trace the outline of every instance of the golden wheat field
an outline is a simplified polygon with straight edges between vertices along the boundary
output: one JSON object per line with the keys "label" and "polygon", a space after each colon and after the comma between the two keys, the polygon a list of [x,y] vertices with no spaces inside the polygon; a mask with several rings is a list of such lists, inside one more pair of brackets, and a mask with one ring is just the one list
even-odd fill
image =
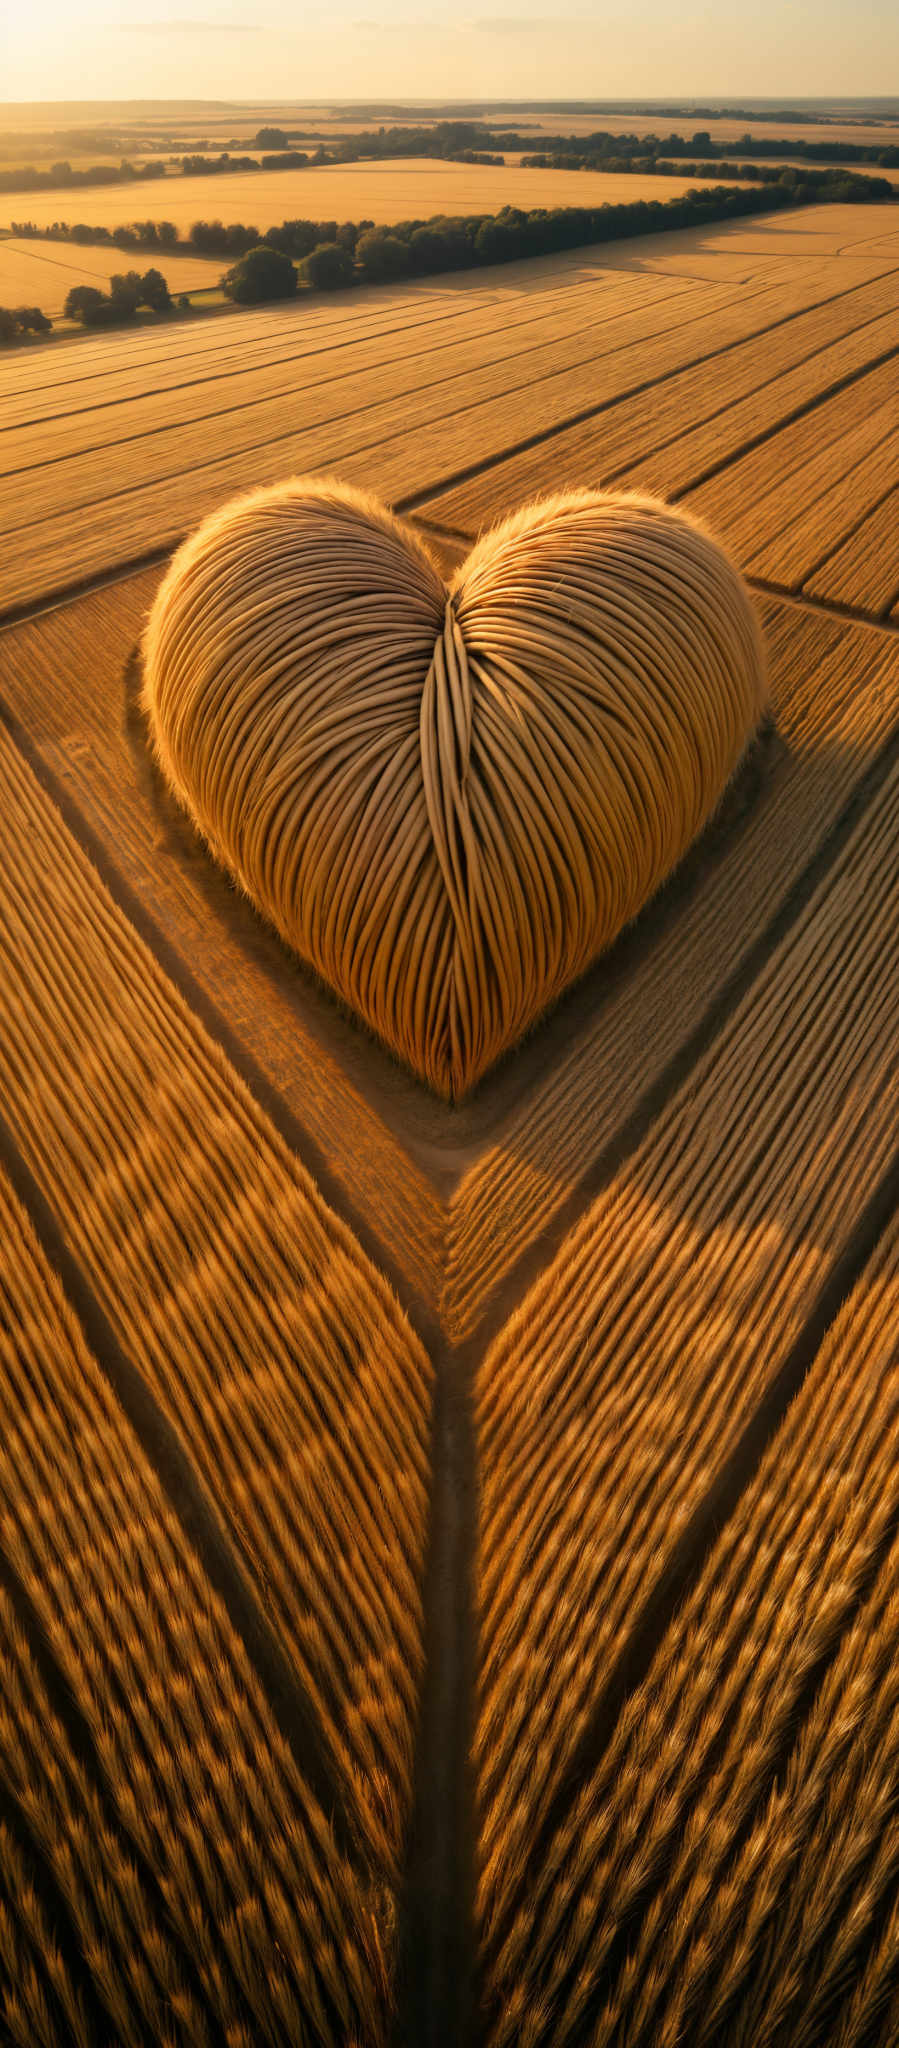
{"label": "golden wheat field", "polygon": [[[0,2040],[45,2048],[889,2048],[899,2041],[899,1432],[899,977],[899,225],[894,208],[850,205],[694,228],[507,266],[11,351],[4,357],[0,475]],[[337,198],[276,211],[375,214]],[[252,492],[177,555],[200,520]]]}
{"label": "golden wheat field", "polygon": [[369,220],[381,225],[412,218],[495,213],[506,205],[522,208],[611,205],[673,198],[690,189],[695,180],[675,177],[661,181],[652,175],[528,170],[410,158],[384,162],[311,167],[300,171],[244,172],[187,177],[177,173],[148,187],[116,185],[0,196],[0,221],[29,221],[45,227],[60,219],[112,227],[136,218],[169,219],[186,235],[193,221],[205,219],[254,224],[262,230],[288,219]]}
{"label": "golden wheat field", "polygon": [[[32,241],[0,236],[0,304],[11,306],[38,304],[50,318],[60,317],[70,288],[84,283],[106,289],[112,275],[130,266],[131,252],[105,251],[98,247],[75,248],[62,242]],[[165,274],[173,296],[179,292],[217,285],[222,269],[221,263],[210,259],[166,252]],[[139,257],[146,268],[149,257]]]}

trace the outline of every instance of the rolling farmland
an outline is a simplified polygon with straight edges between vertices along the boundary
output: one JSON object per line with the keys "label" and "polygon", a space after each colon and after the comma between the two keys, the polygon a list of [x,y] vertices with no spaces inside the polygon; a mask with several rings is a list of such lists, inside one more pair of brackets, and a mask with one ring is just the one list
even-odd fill
{"label": "rolling farmland", "polygon": [[[892,207],[828,206],[206,321],[93,336],[5,358],[0,480],[0,2029],[18,2044],[368,2048],[421,2039],[456,2048],[895,2048],[899,2024],[896,1684],[899,1636],[896,1326],[899,1309],[899,983],[899,226]],[[372,489],[409,518],[448,578],[485,527],[535,496],[578,485],[659,492],[710,524],[745,574],[767,646],[771,711],[686,860],[601,959],[455,1106],[425,1089],[293,956],[212,861],[150,759],[139,701],[141,632],[175,544],[229,494],[307,471]],[[359,214],[337,199],[296,211]],[[240,178],[216,181],[218,214]]]}
{"label": "rolling farmland", "polygon": [[381,225],[412,218],[495,213],[506,205],[518,207],[619,204],[678,197],[697,182],[686,177],[659,178],[649,175],[527,170],[408,158],[379,163],[367,162],[284,171],[186,177],[176,174],[147,186],[110,185],[94,188],[0,195],[0,221],[29,221],[42,228],[59,219],[113,227],[137,218],[171,219],[185,236],[198,218],[252,224],[263,230],[291,218],[369,220]]}
{"label": "rolling farmland", "polygon": [[[400,128],[447,116],[444,110],[391,106],[389,112],[369,110],[362,116],[349,105],[326,102],[234,103],[216,106],[204,101],[169,103],[152,111],[139,103],[104,101],[74,106],[61,104],[6,104],[0,107],[0,135],[26,138],[34,132],[45,132],[54,122],[87,124],[98,134],[106,127],[118,135],[176,138],[175,147],[194,147],[198,136],[252,142],[260,125],[273,123],[318,138],[339,139],[387,121]],[[888,146],[897,140],[897,115],[860,117],[857,108],[832,102],[827,113],[799,122],[748,112],[744,115],[691,110],[687,101],[679,114],[665,108],[621,111],[620,103],[586,112],[565,107],[543,108],[489,102],[465,107],[458,117],[482,120],[501,129],[586,135],[599,129],[613,134],[682,133],[689,136],[701,125],[716,140],[738,140],[746,133],[820,142],[844,140]]]}

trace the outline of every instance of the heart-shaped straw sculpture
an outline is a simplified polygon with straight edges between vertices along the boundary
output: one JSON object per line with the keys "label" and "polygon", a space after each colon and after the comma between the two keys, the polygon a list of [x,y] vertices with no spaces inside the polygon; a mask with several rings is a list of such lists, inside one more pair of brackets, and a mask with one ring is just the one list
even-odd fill
{"label": "heart-shaped straw sculpture", "polygon": [[612,940],[668,875],[712,813],[766,705],[764,649],[746,588],[719,544],[690,517],[644,496],[586,491],[561,494],[527,507],[482,538],[447,588],[417,534],[373,498],[333,480],[297,479],[236,499],[207,519],[175,555],[150,614],[144,645],[144,700],[164,776],[217,857],[286,941],[418,1075],[445,1097],[458,1098]]}

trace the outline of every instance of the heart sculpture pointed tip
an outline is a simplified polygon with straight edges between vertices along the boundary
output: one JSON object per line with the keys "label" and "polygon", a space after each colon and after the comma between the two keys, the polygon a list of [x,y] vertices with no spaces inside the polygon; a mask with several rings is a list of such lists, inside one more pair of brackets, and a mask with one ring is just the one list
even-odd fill
{"label": "heart sculpture pointed tip", "polygon": [[144,642],[144,703],[164,776],[214,853],[284,939],[406,1064],[444,1097],[459,1098],[621,931],[669,874],[712,813],[766,707],[765,656],[749,593],[719,544],[695,521],[655,500],[624,493],[569,492],[530,505],[482,538],[447,589],[418,535],[372,497],[331,480],[298,479],[236,499],[208,518],[175,555],[150,614]]}

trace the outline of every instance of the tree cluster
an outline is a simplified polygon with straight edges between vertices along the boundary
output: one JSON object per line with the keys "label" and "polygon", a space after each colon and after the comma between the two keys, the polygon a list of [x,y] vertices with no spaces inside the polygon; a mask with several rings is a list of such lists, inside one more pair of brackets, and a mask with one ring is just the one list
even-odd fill
{"label": "tree cluster", "polygon": [[222,278],[221,283],[224,293],[236,303],[249,305],[295,296],[298,286],[297,270],[291,259],[272,246],[260,243],[246,251]]}
{"label": "tree cluster", "polygon": [[260,168],[258,158],[245,155],[233,156],[226,150],[214,157],[199,153],[186,154],[173,160],[178,166],[182,174],[190,176],[204,176],[242,171],[255,171]]}
{"label": "tree cluster", "polygon": [[352,253],[361,228],[372,226],[371,222],[338,224],[335,220],[313,221],[301,219],[286,221],[261,233],[258,227],[239,224],[224,224],[219,220],[194,222],[189,233],[190,245],[198,254],[238,258],[263,242],[299,262],[321,244],[335,242]]}
{"label": "tree cluster", "polygon": [[120,324],[131,320],[141,306],[156,312],[170,311],[172,302],[166,280],[158,269],[150,268],[142,275],[136,271],[112,275],[107,293],[95,286],[81,285],[69,289],[64,308],[65,317],[79,320],[83,326],[94,328]]}
{"label": "tree cluster", "polygon": [[51,330],[53,321],[38,307],[22,307],[10,309],[0,306],[0,345],[5,346],[11,344],[27,333],[45,334]]}

